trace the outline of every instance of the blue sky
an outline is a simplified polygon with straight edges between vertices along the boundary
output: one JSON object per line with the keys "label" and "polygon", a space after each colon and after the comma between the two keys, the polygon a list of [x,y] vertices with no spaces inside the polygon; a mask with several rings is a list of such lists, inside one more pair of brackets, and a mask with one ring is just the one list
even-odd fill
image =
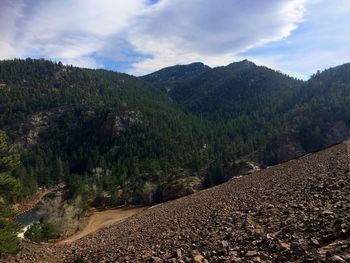
{"label": "blue sky", "polygon": [[186,0],[68,0],[62,1],[48,0],[0,0],[0,59],[23,58],[29,57],[50,59],[77,66],[93,68],[105,68],[137,75],[147,74],[163,67],[200,61],[211,66],[218,66],[245,59],[249,59],[260,65],[265,65],[305,80],[317,70],[339,65],[350,61],[350,0]]}

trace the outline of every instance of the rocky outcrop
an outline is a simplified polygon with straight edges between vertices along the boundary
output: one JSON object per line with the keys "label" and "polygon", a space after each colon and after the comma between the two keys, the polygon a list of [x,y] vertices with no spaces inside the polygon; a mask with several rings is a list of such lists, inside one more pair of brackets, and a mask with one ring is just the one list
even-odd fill
{"label": "rocky outcrop", "polygon": [[132,186],[127,184],[122,188],[117,188],[113,193],[107,192],[94,199],[93,206],[106,208],[109,207],[131,205],[153,205],[172,200],[200,191],[203,187],[202,179],[199,175],[189,174],[189,171],[180,170],[184,173],[178,177],[160,186],[155,182],[148,181],[141,185],[138,191],[137,199],[130,195],[130,190]]}
{"label": "rocky outcrop", "polygon": [[337,144],[350,138],[350,130],[345,123],[346,122],[340,121],[339,121],[335,123],[328,132],[326,136],[326,146],[329,147],[329,146]]}
{"label": "rocky outcrop", "polygon": [[299,141],[295,140],[286,140],[288,141],[282,143],[278,146],[276,152],[277,158],[276,162],[281,163],[297,158],[298,158],[306,154],[306,152],[302,146],[301,145]]}
{"label": "rocky outcrop", "polygon": [[18,148],[29,148],[35,145],[43,143],[42,139],[40,135],[45,132],[57,122],[58,122],[62,115],[68,112],[73,112],[74,109],[71,107],[59,107],[54,109],[35,113],[28,117],[27,122],[22,124],[22,129],[27,131],[27,133],[21,137],[17,139],[13,146],[13,147]]}
{"label": "rocky outcrop", "polygon": [[51,112],[38,112],[40,113],[33,114],[30,118],[28,125],[28,133],[19,141],[18,142],[20,146],[29,147],[30,147],[37,144],[39,139],[39,133],[45,130],[49,127],[50,120],[53,113]]}
{"label": "rocky outcrop", "polygon": [[176,180],[170,184],[162,190],[162,197],[163,201],[173,200],[187,195],[192,194],[202,189],[202,181],[199,177],[195,176],[187,176],[187,177]]}
{"label": "rocky outcrop", "polygon": [[157,206],[115,225],[109,227],[66,246],[56,245],[36,247],[36,254],[24,250],[17,258],[25,262],[45,261],[70,262],[79,258],[87,262],[350,262],[350,208],[349,153],[350,143],[339,145],[318,153],[310,155],[233,180],[219,186]]}
{"label": "rocky outcrop", "polygon": [[42,216],[44,221],[52,222],[55,225],[60,236],[68,236],[74,234],[79,228],[79,220],[83,210],[82,211],[81,197],[78,197],[72,200],[68,200],[66,190],[58,190],[50,193],[44,198],[38,206],[38,213]]}
{"label": "rocky outcrop", "polygon": [[260,170],[260,168],[258,165],[251,161],[240,161],[237,163],[235,163],[229,168],[225,171],[226,177],[225,179],[227,180],[239,178],[245,175],[247,175],[256,172]]}
{"label": "rocky outcrop", "polygon": [[116,136],[117,135],[124,130],[134,125],[142,122],[141,115],[139,112],[129,111],[124,111],[119,114],[113,113],[109,113],[107,116],[104,129],[107,134]]}
{"label": "rocky outcrop", "polygon": [[64,123],[67,134],[73,134],[77,132],[78,124],[80,122],[85,122],[87,123],[101,117],[103,118],[102,124],[99,128],[105,136],[116,136],[126,129],[142,122],[142,117],[140,112],[130,111],[124,111],[120,113],[108,112],[106,117],[91,106],[91,107],[87,105],[78,107],[69,106],[59,107],[44,111],[37,112],[29,116],[28,117],[27,121],[20,125],[23,131],[27,131],[24,135],[18,138],[12,147],[19,148],[29,148],[35,145],[44,144],[50,136],[50,129],[54,129]]}
{"label": "rocky outcrop", "polygon": [[[299,139],[295,138],[286,138],[283,140],[276,141],[274,146],[276,155],[275,163],[282,163],[293,159],[298,158],[308,153],[303,147]],[[350,129],[344,121],[338,121],[330,126],[329,130],[324,132],[322,147],[320,145],[319,149],[329,147],[333,145],[338,144],[350,138]]]}
{"label": "rocky outcrop", "polygon": [[[14,205],[13,208],[15,212],[15,214],[14,218],[16,218],[31,211],[46,195],[54,190],[54,188],[40,188],[35,194],[28,198],[24,201],[20,203]],[[56,187],[58,188],[62,188],[64,186],[60,185]]]}
{"label": "rocky outcrop", "polygon": [[0,83],[0,90],[3,89],[4,89],[8,86],[4,83]]}

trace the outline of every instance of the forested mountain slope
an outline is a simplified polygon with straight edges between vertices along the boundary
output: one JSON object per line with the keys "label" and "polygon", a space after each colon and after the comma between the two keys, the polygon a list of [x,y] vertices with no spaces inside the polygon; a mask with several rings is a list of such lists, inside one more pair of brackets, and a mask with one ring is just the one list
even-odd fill
{"label": "forested mountain slope", "polygon": [[51,187],[63,182],[66,186],[67,194],[64,200],[73,200],[79,211],[84,211],[88,203],[98,207],[135,204],[153,204],[177,198],[223,182],[240,173],[242,167],[252,161],[262,166],[280,163],[343,141],[349,137],[350,117],[350,63],[317,73],[307,81],[302,81],[248,61],[236,62],[224,67],[210,68],[200,63],[167,68],[141,78],[109,71],[84,69],[43,60],[27,60],[0,61],[0,222],[3,226],[0,244],[0,252],[14,252],[19,248],[14,234],[19,225],[7,223],[14,212],[10,207],[35,193],[39,187]]}
{"label": "forested mountain slope", "polygon": [[[115,200],[125,200],[125,202],[145,202],[150,192],[144,192],[146,182],[152,183],[149,187],[152,195],[170,178],[165,178],[174,168],[185,167],[196,167],[208,160],[207,150],[203,150],[203,146],[207,141],[203,131],[205,126],[201,121],[182,112],[155,88],[132,76],[101,70],[80,69],[43,60],[29,60],[4,61],[0,63],[0,128],[6,131],[10,137],[14,147],[22,151],[22,162],[25,167],[14,171],[14,177],[23,178],[23,188],[28,174],[35,176],[39,185],[53,185],[64,179],[72,190],[72,194],[87,194],[104,195],[103,191],[108,191]],[[87,185],[94,186],[90,189]]]}
{"label": "forested mountain slope", "polygon": [[35,191],[35,185],[54,185],[62,181],[66,182],[72,196],[82,195],[84,200],[91,197],[102,200],[107,198],[111,204],[138,203],[154,203],[169,199],[169,192],[175,193],[172,197],[193,192],[193,188],[198,189],[219,183],[229,178],[241,159],[269,165],[285,161],[339,142],[348,137],[350,117],[350,103],[349,64],[317,73],[308,81],[302,81],[245,60],[223,67],[211,68],[200,63],[167,68],[141,78],[109,71],[83,69],[43,60],[26,60],[0,61],[0,129],[7,131],[13,149],[21,153],[22,166],[13,171],[12,175],[23,183],[17,198],[22,199]]}
{"label": "forested mountain slope", "polygon": [[176,86],[183,81],[187,81],[203,73],[207,72],[212,68],[199,62],[195,62],[187,65],[178,65],[165,68],[155,72],[148,75],[142,76],[141,79],[154,84],[162,84],[166,83],[171,88]]}
{"label": "forested mountain slope", "polygon": [[298,90],[302,88],[302,82],[265,67],[260,67],[251,62],[246,60],[241,62],[233,63],[225,67],[218,67],[213,69],[179,85],[168,94],[188,111],[208,117],[219,119],[226,119],[234,118],[254,112],[260,109],[268,109],[274,107],[271,111],[283,110],[289,107],[284,102],[292,97]]}
{"label": "forested mountain slope", "polygon": [[[180,77],[175,86],[168,91],[168,96],[177,102],[183,110],[207,120],[214,121],[219,128],[221,137],[233,141],[235,146],[243,144],[240,148],[242,154],[247,154],[259,149],[265,152],[259,155],[264,163],[277,163],[310,152],[318,150],[347,138],[350,118],[349,98],[350,92],[349,78],[350,68],[348,64],[329,69],[323,72],[318,72],[307,81],[298,80],[268,68],[256,65],[248,60],[244,60],[227,66],[209,69],[200,74],[193,74],[191,78],[186,73],[186,79]],[[162,73],[159,70],[157,85],[161,87]],[[163,86],[167,86],[169,82],[165,81]],[[228,151],[237,152],[236,148]],[[149,81],[148,77],[143,78]]]}

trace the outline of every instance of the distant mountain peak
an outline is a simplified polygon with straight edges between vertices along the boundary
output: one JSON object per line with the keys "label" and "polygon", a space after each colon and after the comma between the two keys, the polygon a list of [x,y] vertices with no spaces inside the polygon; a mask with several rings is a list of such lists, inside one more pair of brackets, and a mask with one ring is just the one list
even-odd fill
{"label": "distant mountain peak", "polygon": [[201,62],[191,62],[193,63],[185,64],[178,64],[174,66],[167,67],[163,69],[160,70],[169,69],[167,70],[176,68],[179,69],[177,68],[188,69],[198,69],[207,68],[209,69],[210,67]]}
{"label": "distant mountain peak", "polygon": [[179,65],[182,66],[187,66],[202,67],[209,68],[209,66],[204,64],[205,63],[199,62],[194,62],[189,64],[183,65]]}
{"label": "distant mountain peak", "polygon": [[190,65],[197,66],[205,66],[205,64],[199,61],[197,61],[187,64],[179,64],[179,66],[192,66]]}
{"label": "distant mountain peak", "polygon": [[228,67],[242,67],[247,68],[255,66],[258,66],[255,63],[246,59],[244,59],[244,60],[236,62],[234,62],[228,65]]}
{"label": "distant mountain peak", "polygon": [[194,62],[189,64],[183,65],[177,65],[164,68],[160,70],[147,75],[140,77],[144,80],[149,81],[155,83],[155,82],[168,81],[174,81],[181,80],[197,76],[211,69],[210,67],[206,65],[201,62]]}

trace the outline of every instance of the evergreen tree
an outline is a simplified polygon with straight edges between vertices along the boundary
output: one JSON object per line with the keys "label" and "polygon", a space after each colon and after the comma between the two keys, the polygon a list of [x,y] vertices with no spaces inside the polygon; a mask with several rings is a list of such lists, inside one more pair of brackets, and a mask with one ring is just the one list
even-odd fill
{"label": "evergreen tree", "polygon": [[20,193],[21,186],[19,180],[11,176],[11,171],[19,165],[19,156],[10,152],[10,149],[8,143],[8,139],[5,133],[0,130],[0,255],[3,253],[14,253],[18,251],[19,247],[19,243],[17,239],[17,232],[20,228],[19,224],[9,221],[6,218],[11,214],[11,210],[10,206],[12,202],[16,201]]}

